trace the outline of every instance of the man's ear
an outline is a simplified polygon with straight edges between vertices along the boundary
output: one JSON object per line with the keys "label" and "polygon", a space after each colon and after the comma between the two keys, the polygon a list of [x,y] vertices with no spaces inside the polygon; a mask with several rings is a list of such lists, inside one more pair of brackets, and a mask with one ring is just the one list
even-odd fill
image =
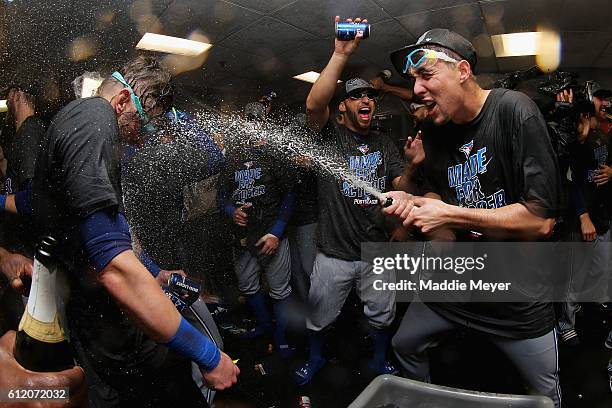
{"label": "man's ear", "polygon": [[459,78],[461,83],[463,83],[469,79],[472,75],[472,71],[469,63],[465,60],[461,60],[457,65],[457,68],[459,72]]}
{"label": "man's ear", "polygon": [[114,106],[116,114],[120,114],[126,111],[127,107],[131,100],[131,96],[129,90],[124,88],[117,93],[113,99],[115,103],[114,102]]}
{"label": "man's ear", "polygon": [[344,113],[345,112],[347,111],[346,106],[344,101],[342,101],[341,103],[340,101],[339,107],[339,111]]}

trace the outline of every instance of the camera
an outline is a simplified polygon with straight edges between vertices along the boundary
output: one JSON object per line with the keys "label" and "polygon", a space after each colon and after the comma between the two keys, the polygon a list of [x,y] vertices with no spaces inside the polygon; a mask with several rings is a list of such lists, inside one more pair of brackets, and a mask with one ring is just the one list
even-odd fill
{"label": "camera", "polygon": [[549,75],[547,79],[541,83],[537,90],[544,94],[556,98],[557,94],[565,90],[572,90],[573,94],[573,103],[556,101],[555,106],[556,114],[564,116],[568,114],[586,114],[591,115],[595,113],[595,107],[593,103],[593,81],[586,81],[583,85],[579,85],[577,81],[577,74],[568,72],[556,72],[553,74]]}

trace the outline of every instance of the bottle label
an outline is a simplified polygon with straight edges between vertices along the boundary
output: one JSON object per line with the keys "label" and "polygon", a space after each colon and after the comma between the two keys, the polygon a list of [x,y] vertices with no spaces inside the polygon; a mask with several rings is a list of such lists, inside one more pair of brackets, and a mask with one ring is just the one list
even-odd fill
{"label": "bottle label", "polygon": [[66,340],[64,332],[59,323],[59,319],[56,315],[52,322],[46,322],[40,321],[32,317],[30,313],[27,310],[23,315],[19,325],[19,331],[23,331],[33,338],[42,342],[49,343],[58,343]]}
{"label": "bottle label", "polygon": [[32,284],[26,309],[19,324],[19,330],[22,330],[31,337],[42,342],[49,343],[57,343],[65,340],[65,334],[59,322],[56,298],[56,273],[50,270],[42,263],[35,258],[33,268]]}
{"label": "bottle label", "polygon": [[28,300],[27,311],[37,320],[43,322],[53,322],[57,314],[56,291],[56,273],[53,273],[43,264],[35,258],[33,266],[32,284]]}

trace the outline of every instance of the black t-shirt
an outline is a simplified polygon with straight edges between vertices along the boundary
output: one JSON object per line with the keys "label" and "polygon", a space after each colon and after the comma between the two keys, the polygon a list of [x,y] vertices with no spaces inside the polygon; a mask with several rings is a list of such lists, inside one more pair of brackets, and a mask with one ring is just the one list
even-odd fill
{"label": "black t-shirt", "polygon": [[[347,181],[327,176],[318,178],[319,215],[318,236],[318,246],[322,252],[329,256],[351,261],[361,260],[361,242],[383,242],[389,239],[385,226],[384,217],[377,199],[363,189],[353,185]],[[341,125],[335,125],[330,121],[322,131],[322,140],[330,145],[340,156],[349,175],[355,177],[382,192],[392,190],[392,180],[402,175],[402,161],[396,145],[385,135],[374,133],[364,136],[353,132]]]}
{"label": "black t-shirt", "polygon": [[[4,150],[7,161],[6,179],[4,183],[4,194],[11,194],[23,190],[27,184],[34,176],[35,161],[45,132],[45,128],[41,120],[35,116],[30,116],[23,123],[12,139],[10,143],[6,145]],[[0,218],[2,240],[2,246],[10,250],[32,256],[35,238],[32,234],[33,228],[31,217],[2,214]]]}
{"label": "black t-shirt", "polygon": [[[545,218],[553,218],[557,216],[560,197],[560,179],[555,157],[544,120],[535,103],[522,93],[501,89],[494,89],[490,93],[481,111],[473,121],[465,125],[449,124],[437,127],[429,126],[425,128],[423,140],[426,157],[424,168],[425,182],[422,193],[431,192],[439,194],[444,202],[465,207],[494,209],[515,203],[524,204],[532,213]],[[427,303],[436,311],[450,319],[486,332],[513,338],[533,338],[549,332],[554,327],[554,314],[550,303]]]}
{"label": "black t-shirt", "polygon": [[[253,246],[261,237],[270,232],[279,215],[284,195],[294,188],[294,175],[274,157],[266,152],[264,146],[260,148],[230,148],[227,153],[225,168],[221,171],[218,188],[219,194],[225,195],[237,206],[248,203],[252,204],[246,229],[247,247],[256,254],[258,250]],[[244,233],[244,228],[236,227],[236,234]]]}
{"label": "black t-shirt", "polygon": [[4,188],[5,194],[10,194],[23,189],[25,183],[34,177],[35,160],[45,133],[45,127],[41,120],[35,116],[29,116],[23,123],[12,139],[12,143],[5,147],[4,153],[7,160],[7,168],[5,184]]}
{"label": "black t-shirt", "polygon": [[124,374],[127,366],[135,373],[143,365],[148,369],[160,362],[152,358],[160,348],[131,323],[105,289],[100,286],[79,236],[79,227],[85,217],[103,209],[121,207],[120,173],[118,127],[115,112],[107,101],[99,97],[73,100],[54,117],[45,136],[42,148],[37,158],[33,188],[33,208],[35,218],[45,234],[50,234],[59,240],[62,248],[59,253],[73,283],[71,297],[67,309],[72,334],[76,335],[99,374],[110,376]]}
{"label": "black t-shirt", "polygon": [[584,207],[595,227],[598,234],[604,234],[609,230],[612,211],[611,188],[609,183],[601,187],[597,187],[593,180],[594,176],[600,165],[609,165],[612,161],[612,155],[610,151],[610,144],[606,137],[598,129],[591,132],[584,143],[574,142],[570,147],[570,165],[572,173],[574,205]]}

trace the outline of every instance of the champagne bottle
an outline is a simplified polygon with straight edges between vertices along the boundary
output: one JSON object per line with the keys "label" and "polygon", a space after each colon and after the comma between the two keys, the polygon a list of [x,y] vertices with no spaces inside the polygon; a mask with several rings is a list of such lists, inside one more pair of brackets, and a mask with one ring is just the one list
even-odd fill
{"label": "champagne bottle", "polygon": [[55,372],[67,369],[74,365],[71,348],[60,323],[56,297],[57,262],[54,257],[58,241],[48,236],[43,238],[36,251],[34,260],[32,281],[27,306],[20,322],[15,345],[15,358],[26,369],[39,372]]}

